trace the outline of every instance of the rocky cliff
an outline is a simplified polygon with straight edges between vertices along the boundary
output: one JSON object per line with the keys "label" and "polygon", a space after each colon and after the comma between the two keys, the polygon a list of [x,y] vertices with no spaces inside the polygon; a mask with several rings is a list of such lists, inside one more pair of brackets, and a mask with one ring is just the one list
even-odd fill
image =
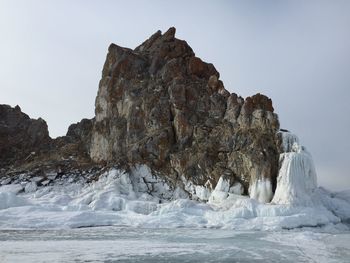
{"label": "rocky cliff", "polygon": [[[199,186],[214,188],[220,177],[229,178],[230,185],[241,184],[243,192],[254,191],[260,181],[274,182],[278,171],[278,152],[275,135],[279,128],[279,123],[270,99],[260,94],[244,99],[227,91],[219,78],[219,74],[213,65],[202,61],[185,41],[175,38],[175,28],[171,28],[163,34],[159,31],[134,50],[125,48],[112,44],[109,48],[100,83],[95,107],[96,117],[92,133],[90,156],[96,163],[101,161],[132,164],[143,163],[167,176],[173,183],[183,183],[189,192],[201,199],[208,198]],[[266,185],[272,196],[273,185]]]}
{"label": "rocky cliff", "polygon": [[[230,192],[247,194],[266,203],[271,200],[275,187],[278,170],[279,144],[277,133],[279,129],[279,122],[270,99],[260,93],[245,99],[226,90],[218,72],[213,65],[198,58],[186,42],[175,37],[175,28],[171,28],[163,34],[158,31],[134,50],[111,44],[104,65],[95,105],[95,118],[91,120],[84,120],[70,127],[66,136],[53,140],[49,138],[46,123],[41,120],[29,120],[28,116],[22,118],[19,109],[12,109],[5,106],[10,115],[1,113],[0,117],[1,125],[0,130],[1,148],[1,162],[3,167],[13,162],[14,158],[27,165],[34,160],[26,159],[28,154],[33,151],[43,152],[35,161],[35,168],[48,167],[53,170],[64,165],[68,170],[83,166],[104,166],[119,165],[127,168],[140,164],[147,164],[156,175],[163,177],[174,190],[178,186],[194,198],[206,200],[210,197],[208,191],[215,189],[219,180],[227,182]],[[7,116],[18,115],[14,124]],[[62,158],[67,161],[62,165]],[[23,150],[20,155],[15,154]]]}

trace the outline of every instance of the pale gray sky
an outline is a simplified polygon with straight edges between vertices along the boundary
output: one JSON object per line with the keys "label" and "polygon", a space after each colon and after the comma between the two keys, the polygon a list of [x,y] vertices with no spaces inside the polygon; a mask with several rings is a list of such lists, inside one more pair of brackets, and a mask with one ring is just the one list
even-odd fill
{"label": "pale gray sky", "polygon": [[198,56],[216,66],[227,89],[245,97],[260,92],[272,98],[276,111],[280,117],[281,126],[295,132],[314,157],[319,177],[319,184],[331,189],[340,190],[350,188],[350,143],[347,139],[350,129],[350,1],[343,0],[313,1],[302,0],[284,1],[188,1],[145,1],[33,0],[0,0],[0,81],[1,103],[21,106],[22,110],[34,118],[42,117],[46,120],[52,137],[64,135],[69,125],[85,117],[90,118],[94,116],[94,102],[108,46],[113,42],[119,45],[134,48],[159,29],[163,31],[172,26],[177,27],[177,37],[186,40]]}

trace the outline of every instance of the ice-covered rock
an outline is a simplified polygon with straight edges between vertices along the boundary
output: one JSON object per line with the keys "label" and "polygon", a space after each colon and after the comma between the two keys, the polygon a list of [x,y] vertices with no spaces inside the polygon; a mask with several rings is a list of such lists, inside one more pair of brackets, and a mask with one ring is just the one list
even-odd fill
{"label": "ice-covered rock", "polygon": [[52,181],[50,180],[45,180],[41,182],[41,185],[46,186]]}
{"label": "ice-covered rock", "polygon": [[274,197],[273,198],[272,203],[279,204],[286,204],[310,206],[313,205],[311,198],[313,192],[317,186],[317,181],[315,167],[310,153],[304,147],[300,145],[297,137],[289,132],[284,132],[282,135],[282,144],[285,152],[280,155],[280,168],[277,180],[277,185]]}
{"label": "ice-covered rock", "polygon": [[293,146],[296,145],[300,145],[299,140],[299,138],[294,134],[288,131],[282,131],[278,132],[277,136],[279,136],[281,141],[280,143],[281,143],[280,147],[282,152],[292,152],[293,150]]}
{"label": "ice-covered rock", "polygon": [[4,185],[0,187],[0,192],[8,192],[16,194],[22,191],[23,191],[23,186],[20,184],[11,184],[7,185]]}
{"label": "ice-covered rock", "polygon": [[37,189],[37,183],[34,181],[27,183],[25,187],[25,191],[26,193],[35,192]]}
{"label": "ice-covered rock", "polygon": [[12,179],[11,178],[7,178],[1,181],[1,185],[6,185],[10,183]]}

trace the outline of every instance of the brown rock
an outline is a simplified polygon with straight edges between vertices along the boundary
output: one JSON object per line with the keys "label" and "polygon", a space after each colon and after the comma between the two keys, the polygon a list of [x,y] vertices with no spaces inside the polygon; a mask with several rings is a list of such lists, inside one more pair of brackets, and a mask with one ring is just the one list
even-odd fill
{"label": "brown rock", "polygon": [[37,154],[49,144],[51,140],[49,136],[47,124],[44,120],[40,118],[36,120],[34,119],[30,119],[29,116],[22,112],[18,105],[14,108],[12,108],[8,105],[0,105],[0,165],[3,166],[14,163],[18,160],[24,159],[33,155]]}
{"label": "brown rock", "polygon": [[[164,35],[158,32],[133,51],[119,47],[109,49],[96,101],[96,121],[93,127],[90,154],[94,161],[120,162],[129,164],[144,163],[148,165],[154,170],[164,175],[173,183],[179,185],[186,179],[195,185],[210,185],[214,187],[222,174],[231,178],[232,183],[241,182],[247,194],[251,180],[266,178],[275,180],[278,167],[278,152],[275,141],[275,135],[278,129],[278,117],[274,114],[271,100],[264,95],[258,94],[244,100],[235,94],[230,95],[219,78],[219,74],[213,65],[204,62],[196,56],[186,42],[175,38],[175,28],[170,28]],[[122,67],[118,64],[124,60],[128,63]]]}

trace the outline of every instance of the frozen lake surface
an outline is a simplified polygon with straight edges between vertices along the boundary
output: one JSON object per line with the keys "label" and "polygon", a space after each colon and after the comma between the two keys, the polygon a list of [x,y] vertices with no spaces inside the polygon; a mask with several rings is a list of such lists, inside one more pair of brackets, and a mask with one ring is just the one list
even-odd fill
{"label": "frozen lake surface", "polygon": [[96,227],[92,228],[85,228],[58,230],[0,230],[0,262],[319,262],[349,262],[350,256],[350,233],[319,233],[312,231],[243,231],[219,229],[189,229],[185,228],[169,229],[147,229],[128,227]]}

